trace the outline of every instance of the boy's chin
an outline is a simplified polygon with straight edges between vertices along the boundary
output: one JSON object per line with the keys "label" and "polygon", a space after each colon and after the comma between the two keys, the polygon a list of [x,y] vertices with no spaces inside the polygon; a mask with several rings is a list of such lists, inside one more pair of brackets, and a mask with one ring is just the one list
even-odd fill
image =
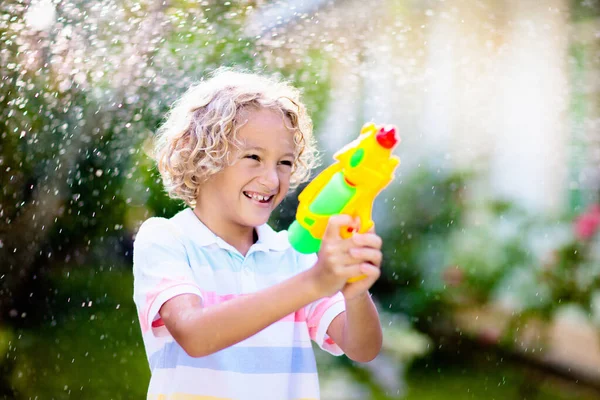
{"label": "boy's chin", "polygon": [[256,227],[264,224],[268,222],[272,213],[273,209],[271,207],[262,209],[260,208],[253,207],[249,208],[245,208],[244,210],[240,210],[240,216],[242,221],[244,221],[244,225]]}
{"label": "boy's chin", "polygon": [[255,227],[260,226],[268,222],[270,216],[270,212],[268,215],[262,216],[258,215],[252,216],[251,217],[247,216],[244,219],[245,225]]}

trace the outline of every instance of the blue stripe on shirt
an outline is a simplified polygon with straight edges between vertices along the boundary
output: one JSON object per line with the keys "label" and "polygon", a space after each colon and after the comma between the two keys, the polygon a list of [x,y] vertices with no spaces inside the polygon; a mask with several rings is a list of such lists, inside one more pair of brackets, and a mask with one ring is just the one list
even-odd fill
{"label": "blue stripe on shirt", "polygon": [[150,361],[151,368],[173,368],[180,366],[253,374],[280,373],[317,373],[316,364],[312,348],[290,347],[230,347],[208,356],[196,358],[189,356],[176,342],[166,344],[164,348],[151,356]]}

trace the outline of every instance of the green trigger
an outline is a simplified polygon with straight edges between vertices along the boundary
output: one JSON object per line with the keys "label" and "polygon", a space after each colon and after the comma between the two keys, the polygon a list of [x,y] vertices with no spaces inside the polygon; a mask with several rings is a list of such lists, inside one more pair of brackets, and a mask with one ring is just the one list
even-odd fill
{"label": "green trigger", "polygon": [[351,167],[355,167],[358,165],[359,165],[363,158],[364,154],[364,149],[362,148],[358,148],[353,154],[350,159],[350,165]]}

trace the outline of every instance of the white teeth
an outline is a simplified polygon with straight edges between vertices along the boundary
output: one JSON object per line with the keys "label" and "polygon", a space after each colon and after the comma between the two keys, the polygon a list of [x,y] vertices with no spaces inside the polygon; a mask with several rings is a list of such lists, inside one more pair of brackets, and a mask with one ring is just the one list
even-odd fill
{"label": "white teeth", "polygon": [[244,193],[249,197],[258,201],[265,201],[271,198],[273,196],[264,196],[254,193],[251,194],[247,192]]}

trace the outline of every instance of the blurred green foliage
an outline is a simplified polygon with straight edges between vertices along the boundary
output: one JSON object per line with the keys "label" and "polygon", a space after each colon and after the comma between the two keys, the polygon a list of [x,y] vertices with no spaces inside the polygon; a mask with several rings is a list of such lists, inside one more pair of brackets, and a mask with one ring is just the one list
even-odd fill
{"label": "blurred green foliage", "polygon": [[52,270],[50,283],[56,293],[45,311],[53,317],[35,329],[18,329],[13,336],[10,354],[16,356],[10,379],[11,385],[20,398],[44,398],[48,396],[57,399],[79,398],[92,399],[108,398],[119,399],[144,398],[149,378],[149,371],[141,338],[135,307],[131,299],[132,277],[129,271],[121,269],[61,268],[57,266]]}
{"label": "blurred green foliage", "polygon": [[439,266],[443,261],[447,238],[451,232],[459,228],[465,209],[464,205],[468,180],[471,174],[460,172],[422,167],[392,186],[386,194],[387,202],[386,207],[395,217],[386,220],[383,251],[386,262],[382,270],[383,275],[374,287],[382,304],[388,305],[391,310],[416,317],[430,315],[436,307],[440,306],[440,299],[432,289],[440,286]]}

